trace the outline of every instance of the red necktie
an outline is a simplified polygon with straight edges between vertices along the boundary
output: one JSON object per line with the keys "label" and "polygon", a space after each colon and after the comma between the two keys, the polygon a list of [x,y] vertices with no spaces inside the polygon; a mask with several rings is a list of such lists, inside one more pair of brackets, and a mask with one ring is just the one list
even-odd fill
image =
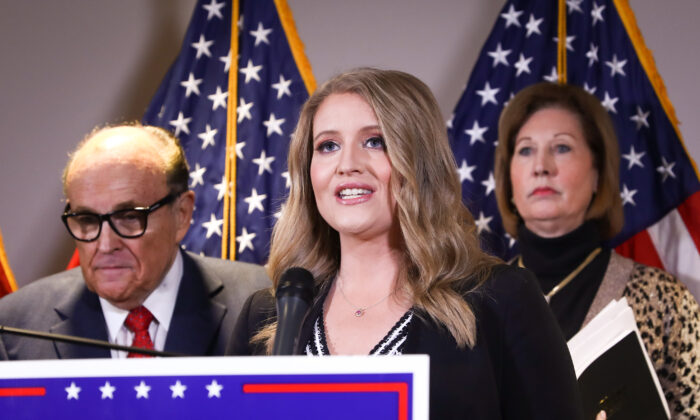
{"label": "red necktie", "polygon": [[[143,306],[140,306],[130,311],[124,323],[127,328],[134,333],[134,338],[131,346],[148,349],[154,349],[154,346],[149,334],[148,329],[151,322],[154,318],[150,311]],[[131,352],[126,356],[130,358],[154,357],[152,356]]]}

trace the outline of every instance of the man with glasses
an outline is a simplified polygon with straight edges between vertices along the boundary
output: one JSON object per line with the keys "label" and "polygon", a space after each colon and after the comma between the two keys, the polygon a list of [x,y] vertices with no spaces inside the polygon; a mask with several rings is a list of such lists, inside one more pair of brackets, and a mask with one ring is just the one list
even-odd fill
{"label": "man with glasses", "polygon": [[[38,280],[0,300],[0,324],[9,326],[109,341],[116,344],[129,345],[190,355],[220,355],[224,352],[243,302],[252,292],[271,285],[263,269],[256,265],[202,257],[181,250],[179,244],[189,228],[194,204],[194,192],[188,189],[189,172],[183,151],[177,139],[162,128],[135,125],[100,128],[83,140],[71,156],[62,176],[67,205],[61,218],[79,250],[81,267]],[[0,337],[0,359],[31,359],[109,357],[138,357],[135,353],[16,336],[5,334]]]}

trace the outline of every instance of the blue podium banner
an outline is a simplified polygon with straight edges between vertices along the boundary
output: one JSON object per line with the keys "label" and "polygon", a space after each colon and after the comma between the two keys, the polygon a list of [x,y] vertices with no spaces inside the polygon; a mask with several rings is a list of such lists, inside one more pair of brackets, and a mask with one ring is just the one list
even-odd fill
{"label": "blue podium banner", "polygon": [[178,419],[206,418],[249,419],[388,419],[407,420],[428,418],[428,356],[410,356],[256,357],[194,357],[151,359],[106,359],[2,362],[0,372],[0,412],[3,418],[24,419],[120,419],[140,417]]}

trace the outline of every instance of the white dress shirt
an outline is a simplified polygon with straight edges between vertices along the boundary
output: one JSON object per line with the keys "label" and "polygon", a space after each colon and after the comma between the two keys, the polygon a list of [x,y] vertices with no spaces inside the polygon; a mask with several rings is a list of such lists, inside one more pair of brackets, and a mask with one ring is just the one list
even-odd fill
{"label": "white dress shirt", "polygon": [[[171,267],[158,287],[148,296],[143,305],[153,314],[154,318],[149,327],[149,334],[156,350],[163,350],[172,317],[183,272],[183,260],[179,250]],[[107,327],[110,343],[129,346],[133,343],[134,333],[128,330],[124,324],[129,311],[114,306],[101,296],[100,301]],[[126,358],[128,353],[124,351],[111,350],[111,358]]]}

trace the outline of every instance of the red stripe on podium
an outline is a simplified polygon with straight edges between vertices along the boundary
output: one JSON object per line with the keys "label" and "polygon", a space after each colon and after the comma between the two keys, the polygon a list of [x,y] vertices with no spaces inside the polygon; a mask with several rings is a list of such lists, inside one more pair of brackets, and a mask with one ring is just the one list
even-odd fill
{"label": "red stripe on podium", "polygon": [[365,392],[398,392],[398,420],[408,420],[408,384],[403,382],[388,382],[386,383],[303,383],[281,384],[277,383],[273,384],[243,384],[243,392],[248,394],[255,393],[332,393]]}
{"label": "red stripe on podium", "polygon": [[38,396],[46,396],[46,389],[43,387],[31,387],[29,388],[0,388],[0,397],[15,397]]}

